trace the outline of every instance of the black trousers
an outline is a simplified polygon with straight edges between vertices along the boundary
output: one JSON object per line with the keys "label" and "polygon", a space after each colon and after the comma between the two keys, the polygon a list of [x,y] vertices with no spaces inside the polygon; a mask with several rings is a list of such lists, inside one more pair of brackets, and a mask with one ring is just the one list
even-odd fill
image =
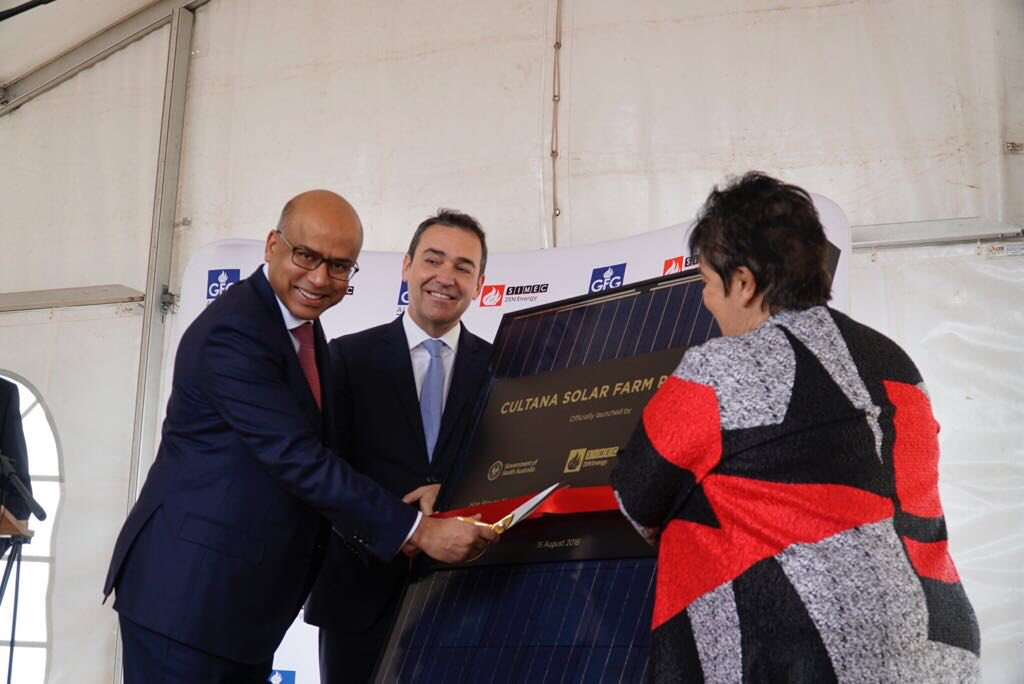
{"label": "black trousers", "polygon": [[371,682],[377,662],[383,651],[400,606],[398,600],[402,592],[397,592],[379,618],[367,631],[359,633],[331,630],[320,627],[319,632],[319,644],[320,678],[321,684],[359,684]]}

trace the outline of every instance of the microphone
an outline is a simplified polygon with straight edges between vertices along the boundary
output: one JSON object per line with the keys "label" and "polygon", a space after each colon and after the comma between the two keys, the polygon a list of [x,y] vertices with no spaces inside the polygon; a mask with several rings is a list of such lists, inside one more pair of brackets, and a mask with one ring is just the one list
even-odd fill
{"label": "microphone", "polygon": [[34,514],[39,521],[44,521],[47,516],[46,512],[34,498],[31,493],[20,479],[10,458],[0,451],[0,475],[9,482],[13,484],[26,503],[32,514]]}

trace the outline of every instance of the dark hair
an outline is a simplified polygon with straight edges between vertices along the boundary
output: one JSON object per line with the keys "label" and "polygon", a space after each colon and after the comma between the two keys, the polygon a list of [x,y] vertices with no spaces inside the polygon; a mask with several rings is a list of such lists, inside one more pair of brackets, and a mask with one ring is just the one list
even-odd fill
{"label": "dark hair", "polygon": [[805,309],[825,303],[831,298],[831,276],[827,268],[827,242],[824,230],[810,196],[805,190],[752,170],[737,180],[732,180],[724,189],[714,188],[699,213],[697,223],[689,239],[690,251],[721,277],[727,294],[735,271],[742,266],[748,267],[756,280],[757,292],[764,295],[763,306],[772,314],[785,309]]}
{"label": "dark hair", "polygon": [[473,233],[479,240],[481,247],[481,254],[480,275],[484,274],[488,255],[485,233],[477,220],[471,216],[453,209],[439,208],[437,214],[426,219],[419,224],[411,240],[407,253],[411,260],[414,255],[422,234],[431,226],[440,225],[462,229]]}

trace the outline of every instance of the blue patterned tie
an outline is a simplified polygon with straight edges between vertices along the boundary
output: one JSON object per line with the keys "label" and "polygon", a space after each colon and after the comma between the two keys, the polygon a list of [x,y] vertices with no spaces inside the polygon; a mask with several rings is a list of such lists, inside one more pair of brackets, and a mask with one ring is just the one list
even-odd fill
{"label": "blue patterned tie", "polygon": [[420,344],[430,355],[430,361],[423,379],[420,396],[420,406],[427,449],[428,461],[432,460],[433,452],[438,438],[443,406],[444,372],[441,355],[442,349],[447,346],[443,341],[436,339],[427,339]]}

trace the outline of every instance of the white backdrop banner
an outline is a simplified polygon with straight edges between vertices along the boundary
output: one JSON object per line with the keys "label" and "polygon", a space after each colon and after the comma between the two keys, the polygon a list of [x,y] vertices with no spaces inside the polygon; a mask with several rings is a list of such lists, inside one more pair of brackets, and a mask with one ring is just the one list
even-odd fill
{"label": "white backdrop banner", "polygon": [[[489,254],[485,284],[463,317],[468,328],[483,338],[492,340],[504,313],[593,292],[601,292],[659,276],[698,268],[686,245],[693,221],[630,237],[586,246]],[[408,301],[406,284],[401,280],[402,252],[362,252],[359,276],[351,281],[351,290],[342,303],[326,313],[321,321],[329,338],[388,322],[404,311]],[[247,277],[263,260],[264,241],[234,239],[215,242],[199,250],[188,263],[183,279],[179,313],[175,322],[174,352],[184,330],[205,307],[238,280]],[[304,624],[300,617],[289,631],[276,656],[273,680],[284,684],[319,682],[316,629]],[[841,250],[832,292],[832,306],[847,313],[849,309],[848,275],[851,250],[850,229],[845,215],[834,202],[820,196],[813,196],[829,240]]]}
{"label": "white backdrop banner", "polygon": [[[480,294],[463,317],[468,328],[485,339],[493,339],[504,313],[593,292],[597,292],[697,267],[686,246],[693,221],[630,237],[583,246],[519,252],[498,252],[489,254],[485,283]],[[360,272],[351,282],[351,291],[342,303],[325,314],[322,321],[328,338],[360,330],[389,321],[403,311],[408,302],[407,288],[401,279],[402,253],[364,251],[359,258]],[[231,239],[208,244],[192,257],[183,276],[179,313],[175,321],[174,350],[183,331],[209,303],[238,280],[247,277],[263,260],[263,240]],[[813,197],[829,240],[841,250],[832,292],[832,306],[846,313],[849,309],[848,274],[850,255],[850,229],[845,216],[835,203],[818,195]]]}

